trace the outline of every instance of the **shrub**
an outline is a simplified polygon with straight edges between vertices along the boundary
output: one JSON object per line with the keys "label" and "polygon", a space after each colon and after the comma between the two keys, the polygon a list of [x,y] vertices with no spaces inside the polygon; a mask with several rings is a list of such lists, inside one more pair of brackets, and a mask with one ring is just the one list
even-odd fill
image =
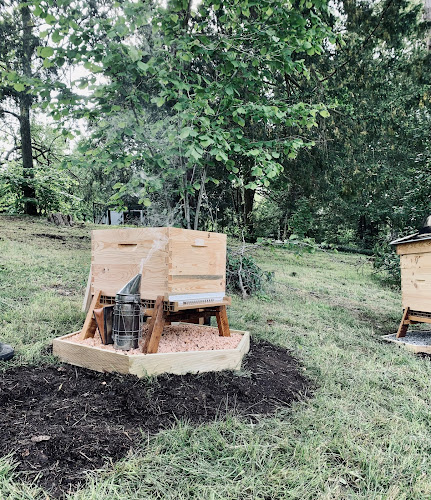
{"label": "shrub", "polygon": [[382,276],[389,284],[393,285],[400,286],[401,281],[400,262],[399,257],[396,253],[393,247],[389,246],[387,242],[380,242],[375,245],[373,251],[374,255],[373,266],[376,272]]}
{"label": "shrub", "polygon": [[243,298],[252,295],[257,295],[264,294],[266,286],[273,278],[273,273],[261,269],[252,257],[243,253],[243,249],[236,249],[228,248],[227,257],[226,279],[227,283],[227,287],[231,292],[241,294]]}

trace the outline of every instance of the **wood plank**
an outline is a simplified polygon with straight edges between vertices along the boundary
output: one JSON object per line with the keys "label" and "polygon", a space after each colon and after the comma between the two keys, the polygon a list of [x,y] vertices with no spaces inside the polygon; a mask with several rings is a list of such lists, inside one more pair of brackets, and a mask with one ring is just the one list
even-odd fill
{"label": "wood plank", "polygon": [[91,286],[92,282],[91,265],[89,271],[89,272],[86,289],[83,301],[82,308],[82,312],[88,312],[88,310],[90,306],[92,298],[92,288]]}
{"label": "wood plank", "polygon": [[431,240],[424,240],[426,241],[421,241],[397,245],[396,251],[398,255],[418,254],[423,253],[431,252]]}
{"label": "wood plank", "polygon": [[[92,268],[93,282],[92,286],[93,290],[100,289],[104,295],[113,296],[131,279],[140,272],[140,264],[112,264],[108,265],[92,264]],[[155,300],[157,296],[163,294],[167,287],[167,278],[164,266],[162,266],[151,269],[144,267],[142,276],[140,292],[143,299],[148,299]]]}
{"label": "wood plank", "polygon": [[143,241],[159,239],[167,239],[169,228],[161,227],[152,228],[127,228],[103,229],[93,230],[91,233],[92,240],[96,243],[102,242],[103,243],[113,243],[115,244],[119,242],[126,243],[135,243],[138,241]]}
{"label": "wood plank", "polygon": [[416,354],[421,353],[431,354],[431,345],[423,346],[419,345],[409,344],[405,342],[397,340],[392,337],[392,335],[383,335],[381,338],[386,341],[394,343],[401,347],[402,347],[411,352]]}
{"label": "wood plank", "polygon": [[158,348],[163,329],[165,322],[163,307],[163,296],[158,296],[156,302],[154,312],[150,322],[148,332],[144,342],[143,348],[143,352],[148,354],[153,353],[157,353]]}
{"label": "wood plank", "polygon": [[401,269],[408,269],[423,268],[431,270],[431,253],[411,253],[413,254],[401,255],[400,258],[400,265]]}
{"label": "wood plank", "polygon": [[423,297],[407,295],[403,295],[402,303],[402,307],[404,308],[408,307],[413,310],[421,311],[431,313],[431,300]]}
{"label": "wood plank", "polygon": [[[202,373],[212,371],[235,370],[240,370],[244,355],[249,351],[250,343],[250,337],[249,332],[241,332],[233,330],[234,333],[242,333],[243,337],[236,349],[231,349],[207,351],[193,351],[177,353],[159,353],[147,355],[139,355],[131,356],[132,362],[129,372],[140,377],[151,375],[158,375],[164,373],[169,373],[181,375],[188,373]],[[207,326],[195,325],[201,328],[208,328]]]}
{"label": "wood plank", "polygon": [[67,339],[80,332],[76,332],[53,340],[53,354],[57,356],[63,361],[73,365],[91,369],[100,372],[115,372],[127,375],[130,371],[130,357],[126,354],[119,353],[114,351],[105,350],[95,347],[78,344]]}
{"label": "wood plank", "polygon": [[177,228],[170,228],[169,235],[170,240],[169,251],[169,294],[225,292],[226,284],[226,234],[186,230],[181,230]]}
{"label": "wood plank", "polygon": [[415,323],[431,323],[431,318],[419,316],[413,315],[409,315],[409,319],[412,324]]}
{"label": "wood plank", "polygon": [[406,334],[410,323],[407,321],[409,316],[409,309],[410,308],[406,307],[403,312],[403,314],[396,336],[396,338],[404,337]]}
{"label": "wood plank", "polygon": [[230,331],[228,319],[227,315],[226,306],[219,306],[219,310],[216,314],[216,318],[220,336],[230,336]]}
{"label": "wood plank", "polygon": [[101,307],[100,299],[101,297],[101,291],[97,290],[91,302],[81,333],[81,337],[83,340],[90,337],[93,337],[97,326],[93,316],[93,312],[95,308]]}
{"label": "wood plank", "polygon": [[[162,353],[129,355],[120,352],[110,351],[95,347],[78,344],[69,340],[67,340],[79,331],[53,340],[53,353],[63,361],[74,365],[102,372],[116,372],[125,374],[129,373],[141,377],[157,375],[164,373],[180,374],[191,373],[201,373],[210,371],[239,370],[244,356],[249,351],[250,343],[250,334],[246,331],[232,330],[232,333],[238,333],[243,336],[238,346],[234,349],[229,349],[213,351],[193,351],[177,353]],[[197,325],[201,329],[210,327]]]}

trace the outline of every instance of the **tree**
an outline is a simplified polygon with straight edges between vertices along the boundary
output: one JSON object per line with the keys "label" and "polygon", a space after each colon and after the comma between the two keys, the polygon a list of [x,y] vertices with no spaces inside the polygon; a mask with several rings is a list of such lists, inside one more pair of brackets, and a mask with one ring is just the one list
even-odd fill
{"label": "tree", "polygon": [[[430,188],[428,172],[430,162],[429,149],[429,106],[430,56],[426,48],[426,26],[422,21],[421,6],[414,2],[383,0],[367,3],[348,0],[337,2],[337,10],[343,16],[327,19],[335,31],[343,32],[344,47],[340,45],[331,46],[332,57],[316,59],[312,65],[313,78],[300,89],[301,93],[306,95],[310,92],[323,93],[334,109],[329,119],[314,131],[315,147],[301,153],[296,159],[286,162],[279,182],[267,195],[273,200],[280,200],[280,208],[287,207],[289,217],[299,209],[295,200],[306,196],[314,213],[315,223],[308,235],[338,243],[348,235],[360,246],[371,248],[379,239],[417,225],[430,207],[427,197]],[[292,194],[286,199],[286,189]]]}
{"label": "tree", "polygon": [[[65,84],[54,82],[53,77],[57,74],[57,69],[48,64],[45,58],[51,53],[51,49],[44,46],[38,34],[39,30],[37,19],[34,15],[34,2],[19,2],[15,0],[1,2],[0,7],[0,70],[1,74],[0,87],[0,118],[12,117],[19,122],[19,143],[11,145],[12,150],[19,148],[21,152],[20,159],[23,170],[22,183],[21,187],[23,208],[24,213],[35,216],[38,212],[38,202],[36,198],[34,163],[34,155],[31,132],[30,116],[32,105],[36,102],[44,99],[49,100],[51,90],[64,88]],[[44,20],[49,23],[53,21],[53,15]]]}
{"label": "tree", "polygon": [[[93,130],[92,146],[88,153],[93,162],[104,162],[108,172],[124,168],[133,173],[127,183],[117,183],[117,200],[134,194],[143,205],[151,204],[152,194],[169,184],[173,187],[172,198],[182,203],[185,227],[197,226],[207,183],[217,184],[226,179],[238,192],[243,214],[240,222],[250,233],[254,194],[258,186],[266,186],[281,173],[283,158],[295,156],[300,149],[309,144],[306,131],[317,125],[317,115],[329,116],[323,102],[306,102],[291,92],[300,80],[309,78],[310,72],[305,60],[323,52],[323,43],[331,34],[319,14],[327,7],[324,1],[298,1],[291,5],[272,0],[236,2],[201,2],[198,11],[193,11],[189,1],[173,0],[165,7],[126,1],[106,16],[72,23],[69,15],[60,20],[59,25],[70,41],[75,40],[75,52],[89,70],[103,74],[108,82],[91,86],[91,107],[84,112]],[[53,47],[55,53],[51,59],[64,57],[69,48]],[[56,24],[50,30],[58,32]],[[85,47],[78,43],[86,39]]]}

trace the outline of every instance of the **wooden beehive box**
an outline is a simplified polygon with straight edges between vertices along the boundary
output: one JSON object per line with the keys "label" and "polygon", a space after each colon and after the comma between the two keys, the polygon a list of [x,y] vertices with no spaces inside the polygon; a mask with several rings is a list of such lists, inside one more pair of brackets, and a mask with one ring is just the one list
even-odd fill
{"label": "wooden beehive box", "polygon": [[396,247],[397,254],[400,256],[402,299],[403,309],[409,308],[412,315],[414,311],[425,313],[431,313],[431,234],[426,234],[420,235],[416,234],[392,242]]}
{"label": "wooden beehive box", "polygon": [[162,295],[166,301],[188,304],[222,301],[225,294],[226,272],[226,235],[212,232],[206,232],[167,227],[159,228],[127,228],[92,231],[91,274],[91,294],[100,289],[103,296],[112,297],[132,278],[142,269],[141,292],[141,300],[153,300]]}

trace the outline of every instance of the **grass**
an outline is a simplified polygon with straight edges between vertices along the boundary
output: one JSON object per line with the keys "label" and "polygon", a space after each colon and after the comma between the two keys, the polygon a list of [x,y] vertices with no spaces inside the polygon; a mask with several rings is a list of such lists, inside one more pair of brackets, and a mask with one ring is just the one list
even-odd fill
{"label": "grass", "polygon": [[[90,475],[88,481],[78,492],[69,494],[70,499],[212,499],[431,499],[430,455],[431,451],[431,362],[380,340],[380,335],[395,331],[401,314],[400,293],[385,286],[373,277],[369,263],[364,256],[323,252],[298,256],[285,250],[264,248],[257,251],[255,257],[266,270],[276,271],[273,289],[265,299],[252,298],[246,301],[235,298],[229,313],[232,328],[250,330],[255,338],[265,339],[291,349],[302,362],[305,371],[316,384],[314,396],[253,425],[229,416],[208,425],[193,427],[184,422],[151,438],[144,435],[139,452]],[[88,228],[58,229],[39,221],[0,216],[0,338],[17,347],[16,365],[55,361],[45,349],[53,337],[78,329],[84,318],[80,308],[90,261]],[[0,460],[0,499],[46,498],[46,494],[21,483],[11,467],[12,458]],[[65,242],[36,234],[58,234],[67,238]]]}

